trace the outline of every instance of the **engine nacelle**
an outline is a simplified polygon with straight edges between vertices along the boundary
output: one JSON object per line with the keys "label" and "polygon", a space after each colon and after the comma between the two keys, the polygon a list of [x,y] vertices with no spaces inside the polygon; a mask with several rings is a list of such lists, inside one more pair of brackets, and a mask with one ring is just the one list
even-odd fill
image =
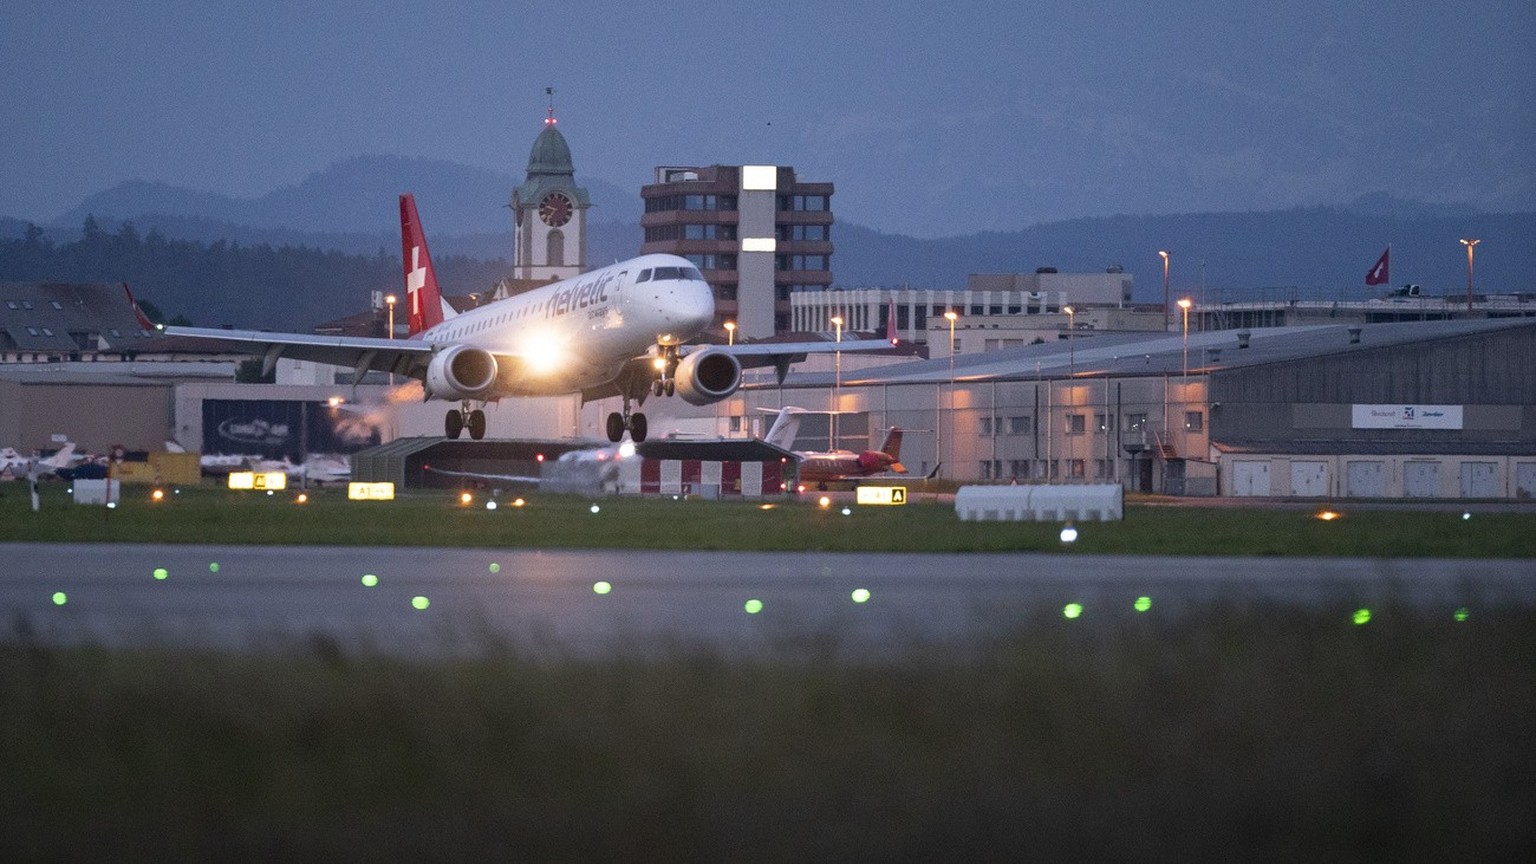
{"label": "engine nacelle", "polygon": [[676,394],[692,405],[701,406],[719,401],[732,395],[740,385],[742,372],[739,360],[733,354],[710,348],[705,348],[686,355],[679,363],[675,371]]}
{"label": "engine nacelle", "polygon": [[428,395],[443,399],[482,399],[490,397],[497,379],[498,365],[495,356],[485,349],[464,345],[455,345],[435,354],[429,364],[426,375],[426,386]]}

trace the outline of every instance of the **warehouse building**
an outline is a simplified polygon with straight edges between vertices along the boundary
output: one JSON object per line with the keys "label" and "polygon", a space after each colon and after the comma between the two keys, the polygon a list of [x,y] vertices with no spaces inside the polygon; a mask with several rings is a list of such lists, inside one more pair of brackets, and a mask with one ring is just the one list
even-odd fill
{"label": "warehouse building", "polygon": [[1117,334],[836,373],[791,374],[783,386],[753,384],[726,402],[697,410],[706,425],[689,431],[725,434],[751,427],[760,410],[786,404],[839,412],[839,436],[819,445],[866,449],[891,425],[906,430],[902,461],[919,477],[937,468],[941,477],[971,482],[1119,482],[1128,489],[1175,494],[1313,498],[1358,497],[1536,498],[1536,320],[1488,320],[1301,326],[1195,333]]}

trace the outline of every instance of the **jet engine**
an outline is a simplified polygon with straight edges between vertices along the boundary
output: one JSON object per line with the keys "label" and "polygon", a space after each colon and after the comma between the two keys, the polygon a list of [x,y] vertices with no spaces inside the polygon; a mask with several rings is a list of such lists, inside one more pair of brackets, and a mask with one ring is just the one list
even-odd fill
{"label": "jet engine", "polygon": [[705,348],[686,355],[678,364],[675,372],[676,394],[692,405],[701,406],[720,401],[735,392],[741,381],[742,369],[739,361],[733,354],[710,348]]}
{"label": "jet engine", "polygon": [[489,398],[498,375],[498,366],[495,356],[485,349],[464,345],[455,345],[435,354],[428,365],[426,376],[426,387],[429,394],[438,398],[453,400]]}

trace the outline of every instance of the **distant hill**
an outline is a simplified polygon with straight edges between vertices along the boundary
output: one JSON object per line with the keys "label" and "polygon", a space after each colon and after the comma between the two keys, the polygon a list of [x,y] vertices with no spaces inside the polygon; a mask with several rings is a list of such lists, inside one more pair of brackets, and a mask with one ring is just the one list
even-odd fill
{"label": "distant hill", "polygon": [[[398,231],[397,195],[413,192],[428,230],[434,234],[510,233],[511,217],[506,205],[511,191],[522,180],[508,174],[443,161],[389,156],[359,156],[334,164],[293,186],[283,187],[258,198],[244,199],[134,179],[92,195],[45,227],[62,231],[77,230],[87,215],[107,220],[149,224],[148,216],[189,218],[258,228],[313,233],[386,233]],[[578,181],[589,189],[594,206],[590,212],[593,223],[638,223],[642,205],[637,191],[628,193],[607,181],[578,176]]]}
{"label": "distant hill", "polygon": [[[1029,272],[1046,265],[1068,272],[1094,272],[1118,265],[1135,278],[1137,300],[1162,300],[1161,249],[1171,250],[1170,286],[1176,296],[1203,294],[1208,302],[1255,294],[1354,297],[1366,291],[1363,275],[1388,243],[1392,243],[1392,283],[1418,282],[1429,293],[1458,293],[1466,288],[1466,260],[1460,237],[1479,237],[1476,266],[1478,291],[1505,293],[1536,291],[1536,213],[1487,214],[1463,205],[1431,205],[1377,193],[1338,207],[1316,207],[1267,212],[1112,216],[1047,223],[1020,230],[941,238],[912,238],[839,221],[834,229],[834,273],[839,287],[908,285],[921,288],[962,288],[970,273]],[[259,198],[241,199],[142,181],[128,181],[92,196],[46,227],[49,240],[63,244],[78,239],[86,215],[94,215],[102,229],[115,232],[127,220],[142,235],[152,231],[171,239],[333,250],[366,257],[398,255],[396,198],[401,191],[415,192],[435,255],[484,260],[511,259],[511,222],[504,203],[520,177],[443,161],[359,155]],[[639,193],[578,173],[578,181],[590,189],[594,203],[588,242],[588,260],[595,266],[637,254],[642,240]],[[0,218],[0,237],[21,237],[27,223]]]}

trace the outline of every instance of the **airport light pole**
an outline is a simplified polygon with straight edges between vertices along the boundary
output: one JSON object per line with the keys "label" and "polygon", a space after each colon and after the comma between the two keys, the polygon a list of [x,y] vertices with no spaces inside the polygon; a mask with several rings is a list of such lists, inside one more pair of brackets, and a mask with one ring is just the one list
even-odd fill
{"label": "airport light pole", "polygon": [[1169,261],[1170,253],[1165,250],[1161,250],[1157,253],[1161,256],[1163,264],[1163,276],[1164,298],[1163,308],[1165,317],[1164,322],[1164,332],[1168,329],[1170,323],[1169,318],[1170,309],[1169,278]]}
{"label": "airport light pole", "polygon": [[1188,343],[1189,321],[1189,310],[1193,304],[1190,298],[1185,297],[1179,300],[1177,304],[1181,309],[1183,314],[1183,375],[1187,380],[1188,372]]}
{"label": "airport light pole", "polygon": [[829,419],[830,441],[830,449],[837,450],[837,414],[840,397],[840,346],[844,319],[840,316],[834,316],[830,319],[836,329],[836,343],[838,347],[835,351],[835,371],[832,413]]}
{"label": "airport light pole", "polygon": [[[935,422],[935,471],[942,463],[943,395],[944,389],[942,383],[936,383]],[[949,350],[949,381],[952,390],[954,382],[955,326],[959,315],[952,309],[944,312],[944,318],[948,321],[950,337]]]}
{"label": "airport light pole", "polygon": [[1459,241],[1466,246],[1467,254],[1467,312],[1471,312],[1473,308],[1473,283],[1474,261],[1474,247],[1480,243],[1481,239],[1468,239],[1464,238]]}
{"label": "airport light pole", "polygon": [[1067,337],[1069,344],[1069,373],[1075,377],[1075,345],[1073,340],[1075,331],[1075,308],[1070,305],[1063,307],[1063,311],[1069,315],[1069,327]]}
{"label": "airport light pole", "polygon": [[[388,331],[387,338],[391,340],[395,339],[394,313],[397,300],[397,296],[391,293],[385,296],[385,300],[388,311]],[[389,380],[391,385],[395,384],[394,374],[391,370]]]}

